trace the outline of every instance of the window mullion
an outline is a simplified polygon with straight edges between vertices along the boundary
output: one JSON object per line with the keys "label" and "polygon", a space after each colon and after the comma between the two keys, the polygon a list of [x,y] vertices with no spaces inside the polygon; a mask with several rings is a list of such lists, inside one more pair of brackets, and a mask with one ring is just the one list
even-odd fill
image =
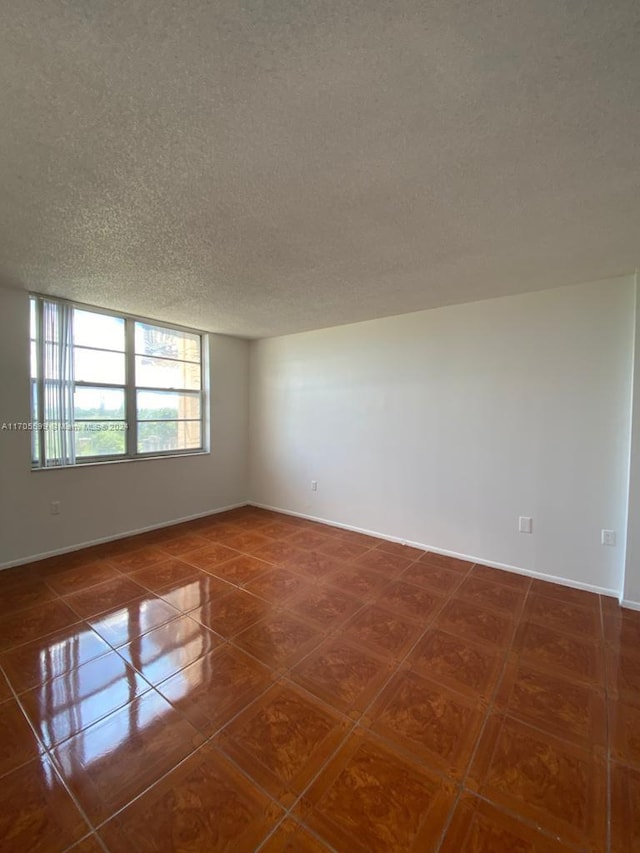
{"label": "window mullion", "polygon": [[126,403],[125,413],[127,424],[127,456],[132,457],[137,456],[137,430],[136,407],[135,368],[135,321],[127,317],[125,321],[125,349],[126,383],[125,399]]}
{"label": "window mullion", "polygon": [[[102,417],[104,421],[124,423],[126,434],[124,441],[82,441],[82,452],[95,454],[78,457],[69,464],[143,458],[152,454],[162,456],[183,455],[205,449],[205,433],[209,428],[209,413],[205,411],[208,394],[205,360],[205,335],[199,332],[114,313],[101,309],[93,311],[117,319],[121,335],[124,330],[124,381],[120,383],[93,381],[86,379],[73,381],[74,392],[82,393],[90,414],[74,419],[72,440],[89,434],[83,427],[97,421],[106,404],[106,394],[100,406],[94,402],[99,391],[124,395],[124,419]],[[50,381],[44,374],[49,358],[45,337],[48,324],[49,301],[91,312],[93,307],[33,294],[34,365],[37,369],[33,393],[34,404],[38,409],[39,420],[47,426],[49,385],[55,386],[58,381],[54,370]],[[113,327],[100,325],[100,334],[93,335],[89,317],[85,345],[73,342],[74,354],[82,352],[88,375],[104,375],[103,353],[110,353],[115,357],[122,352],[108,346],[101,346],[103,326],[105,330],[105,341],[113,339]],[[136,386],[137,375],[144,381],[144,371],[137,371],[136,333],[141,333],[143,338],[140,358],[148,357],[152,366],[149,377],[162,382],[181,380],[173,372],[189,369],[181,383],[197,383],[197,374],[191,367],[199,366],[200,388]],[[141,427],[137,417],[137,399],[139,390],[155,394],[144,413],[151,416],[149,423],[157,424],[158,428]],[[33,466],[49,467],[47,429],[40,429],[34,443],[38,457]],[[176,396],[178,400],[177,418],[154,417],[163,411]],[[187,336],[198,336],[200,356],[199,363],[183,356],[194,351],[193,341]],[[199,448],[188,446],[194,438],[192,431],[198,423],[200,428]],[[200,403],[200,418],[184,416],[193,410],[196,397]],[[152,355],[156,350],[169,351],[183,357],[174,358],[169,355]],[[139,452],[139,439],[146,448],[157,448]],[[52,460],[53,464],[68,464],[61,460]],[[51,344],[61,346],[60,342],[52,340]],[[86,394],[83,389],[91,391],[93,396]],[[77,436],[75,432],[76,421],[79,428]],[[109,361],[107,367],[114,368]],[[161,374],[158,378],[154,370]]]}
{"label": "window mullion", "polygon": [[38,430],[39,461],[40,467],[46,467],[47,461],[45,456],[46,446],[46,440],[44,397],[44,346],[45,348],[43,329],[43,300],[37,297],[36,304],[36,348],[37,370],[37,386],[38,418],[43,427]]}

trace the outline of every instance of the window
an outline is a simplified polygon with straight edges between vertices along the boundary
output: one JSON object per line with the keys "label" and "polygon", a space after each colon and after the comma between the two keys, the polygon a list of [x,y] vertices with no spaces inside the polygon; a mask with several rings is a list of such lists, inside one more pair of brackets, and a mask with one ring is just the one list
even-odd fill
{"label": "window", "polygon": [[31,360],[32,464],[36,469],[92,462],[200,452],[205,448],[204,431],[203,335],[196,331],[172,328],[158,323],[112,313],[42,296],[32,296],[30,324]]}

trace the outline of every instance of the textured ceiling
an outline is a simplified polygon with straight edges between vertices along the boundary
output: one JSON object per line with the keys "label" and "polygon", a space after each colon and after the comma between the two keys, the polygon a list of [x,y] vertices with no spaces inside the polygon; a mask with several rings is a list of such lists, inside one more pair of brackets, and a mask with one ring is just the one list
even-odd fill
{"label": "textured ceiling", "polygon": [[235,0],[20,0],[0,10],[0,283],[232,334],[256,338],[598,278],[634,270],[640,261],[640,4],[635,0],[408,0],[341,0],[336,2]]}

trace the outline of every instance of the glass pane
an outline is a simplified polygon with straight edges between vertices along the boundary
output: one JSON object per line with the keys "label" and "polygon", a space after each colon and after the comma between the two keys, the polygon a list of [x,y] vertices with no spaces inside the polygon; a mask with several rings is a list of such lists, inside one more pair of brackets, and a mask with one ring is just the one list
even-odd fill
{"label": "glass pane", "polygon": [[143,420],[188,419],[200,419],[200,394],[182,394],[174,392],[137,391],[137,419]]}
{"label": "glass pane", "polygon": [[38,373],[37,372],[38,365],[37,360],[37,350],[35,342],[31,342],[30,362],[31,366],[31,378],[37,378]]}
{"label": "glass pane", "polygon": [[[37,393],[37,387],[35,382],[31,382],[31,416],[33,424],[37,424],[39,420],[38,412]],[[32,431],[32,460],[35,462],[39,462],[39,432],[36,427]]]}
{"label": "glass pane", "polygon": [[167,329],[149,324],[135,322],[135,350],[136,354],[200,362],[200,335],[174,330]]}
{"label": "glass pane", "polygon": [[74,350],[74,377],[76,381],[86,381],[101,382],[113,384],[125,384],[125,357],[123,353],[89,349],[76,346]]}
{"label": "glass pane", "polygon": [[200,363],[176,361],[140,356],[136,356],[136,385],[141,386],[164,388],[179,388],[199,390],[201,381]]}
{"label": "glass pane", "polygon": [[86,387],[75,388],[74,397],[74,411],[76,419],[106,420],[111,419],[123,420],[125,416],[125,398],[124,389],[110,389]]}
{"label": "glass pane", "polygon": [[96,422],[87,423],[75,423],[74,435],[75,439],[76,457],[80,458],[92,456],[123,455],[126,450],[126,424],[122,422]]}
{"label": "glass pane", "polygon": [[123,352],[125,348],[125,322],[123,318],[110,316],[105,314],[90,312],[74,308],[74,321],[73,332],[74,344],[82,346],[90,346]]}
{"label": "glass pane", "polygon": [[35,340],[37,333],[37,326],[36,315],[37,303],[34,298],[30,298],[30,338]]}
{"label": "glass pane", "polygon": [[196,449],[201,447],[201,426],[199,421],[193,422],[159,421],[161,422],[138,422],[138,453],[164,452],[174,450]]}

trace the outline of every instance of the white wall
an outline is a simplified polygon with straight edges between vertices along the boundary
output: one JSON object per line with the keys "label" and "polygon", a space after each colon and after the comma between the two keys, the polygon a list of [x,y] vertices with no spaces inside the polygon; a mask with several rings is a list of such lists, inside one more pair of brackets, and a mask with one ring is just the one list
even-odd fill
{"label": "white wall", "polygon": [[[620,590],[623,576],[628,467],[635,280],[624,278],[440,309],[251,343],[250,428],[252,501],[326,520],[611,592]],[[612,528],[618,532],[618,547],[600,546],[600,528]],[[518,515],[534,516],[534,535],[517,533]],[[310,492],[310,479],[318,480],[318,492]]]}
{"label": "white wall", "polygon": [[632,428],[632,446],[630,462],[630,473],[626,564],[623,594],[623,600],[626,605],[640,610],[640,297],[636,291],[634,354]]}
{"label": "white wall", "polygon": [[[192,457],[129,462],[55,470],[30,471],[30,435],[26,432],[0,431],[0,566],[54,551],[204,513],[247,501],[248,383],[248,342],[212,334],[210,338],[212,454]],[[0,288],[0,422],[30,421],[29,400],[28,299],[24,292]],[[52,500],[61,501],[61,515],[50,516],[49,505]]]}

